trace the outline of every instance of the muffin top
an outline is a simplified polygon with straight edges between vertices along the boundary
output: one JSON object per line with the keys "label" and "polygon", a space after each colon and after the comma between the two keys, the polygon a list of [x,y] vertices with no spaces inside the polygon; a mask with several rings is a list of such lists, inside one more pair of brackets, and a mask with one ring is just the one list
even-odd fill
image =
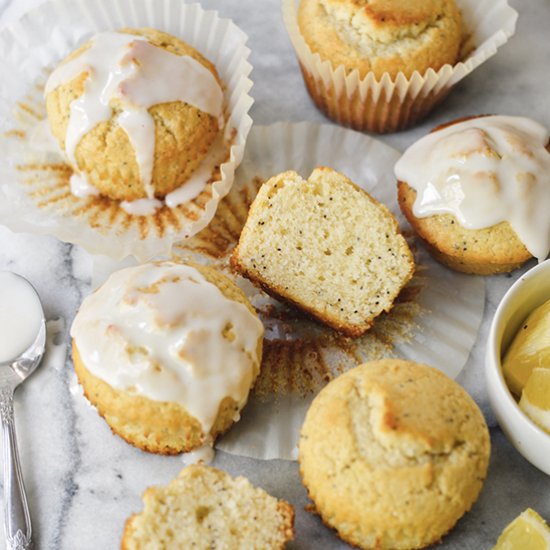
{"label": "muffin top", "polygon": [[226,397],[231,397],[240,407],[244,406],[251,386],[259,371],[260,353],[263,327],[243,293],[228,279],[211,268],[166,262],[161,262],[124,269],[115,273],[97,290],[83,301],[71,328],[71,335],[84,365],[93,374],[117,389],[156,400],[179,403],[200,422],[206,434],[215,420],[220,403]]}
{"label": "muffin top", "polygon": [[361,77],[372,71],[378,80],[386,72],[394,79],[400,71],[408,78],[416,71],[422,74],[429,68],[437,70],[446,63],[455,64],[459,53],[462,33],[461,17],[454,0],[423,0],[419,2],[404,0],[302,0],[299,7],[298,20],[303,37],[313,51],[331,62],[333,66],[343,65],[348,72],[358,68]]}
{"label": "muffin top", "polygon": [[337,529],[345,540],[363,547],[409,548],[418,547],[440,539],[477,498],[487,469],[490,443],[487,427],[479,408],[460,386],[439,371],[427,366],[395,359],[389,359],[365,364],[349,371],[328,384],[315,399],[308,412],[301,433],[299,458],[304,482],[317,508],[324,520]]}
{"label": "muffin top", "polygon": [[395,166],[395,176],[417,192],[413,212],[418,219],[435,215],[450,214],[466,229],[483,229],[507,222],[531,255],[541,259],[546,258],[550,249],[550,154],[547,148],[549,140],[548,131],[535,121],[522,117],[500,116],[486,116],[472,118],[448,125],[425,136],[408,148]]}
{"label": "muffin top", "polygon": [[141,198],[162,198],[186,181],[204,157],[223,125],[223,92],[215,67],[190,45],[170,35],[151,29],[124,29],[119,32],[108,31],[99,33],[63,61],[51,74],[45,87],[46,105],[51,128],[72,167],[95,189],[110,198],[130,201]]}

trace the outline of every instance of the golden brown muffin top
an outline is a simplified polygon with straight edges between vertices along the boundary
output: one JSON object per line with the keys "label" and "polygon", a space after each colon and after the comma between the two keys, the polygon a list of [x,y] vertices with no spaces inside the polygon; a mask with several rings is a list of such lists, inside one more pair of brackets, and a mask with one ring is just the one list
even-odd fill
{"label": "golden brown muffin top", "polygon": [[425,0],[416,2],[405,0],[301,0],[298,17],[300,29],[305,40],[313,51],[319,53],[323,59],[329,59],[335,67],[341,63],[349,72],[357,67],[362,77],[372,70],[378,79],[387,71],[393,78],[401,71],[408,77],[416,70],[422,74],[429,68],[437,70],[446,63],[455,63],[458,56],[462,34],[460,14],[454,0]]}
{"label": "golden brown muffin top", "polygon": [[343,539],[362,548],[419,548],[438,541],[471,506],[479,494],[487,469],[490,445],[488,430],[481,412],[463,388],[439,371],[428,366],[396,359],[389,359],[367,363],[349,371],[328,384],[314,400],[307,414],[300,438],[300,464],[303,480],[318,511],[325,522],[337,529]]}

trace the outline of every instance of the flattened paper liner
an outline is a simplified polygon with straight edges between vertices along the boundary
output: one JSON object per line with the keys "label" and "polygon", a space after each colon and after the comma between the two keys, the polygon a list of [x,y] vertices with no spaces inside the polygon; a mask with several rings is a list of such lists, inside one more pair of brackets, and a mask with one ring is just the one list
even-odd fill
{"label": "flattened paper liner", "polygon": [[356,129],[377,132],[391,132],[401,130],[414,124],[429,113],[438,103],[444,99],[454,85],[493,55],[514,34],[518,13],[504,0],[456,0],[462,14],[467,39],[462,48],[462,60],[454,65],[447,64],[437,71],[430,69],[423,75],[415,71],[409,79],[401,72],[393,81],[387,73],[378,82],[371,72],[361,79],[357,70],[347,74],[343,66],[333,67],[330,62],[313,53],[300,33],[297,18],[297,7],[300,0],[282,0],[283,15],[286,28],[297,55],[307,89],[319,109],[339,123]]}
{"label": "flattened paper liner", "polygon": [[350,339],[304,316],[298,311],[271,298],[244,279],[231,273],[227,261],[247,217],[248,209],[262,181],[277,173],[293,168],[306,178],[317,165],[330,166],[342,172],[393,211],[407,235],[408,227],[399,212],[393,167],[400,154],[395,150],[365,135],[333,126],[306,123],[294,124],[281,123],[270,126],[255,126],[251,131],[244,158],[231,191],[221,202],[215,217],[207,228],[187,241],[173,247],[176,256],[219,267],[238,283],[256,308],[266,328],[261,374],[241,419],[215,446],[233,454],[265,459],[278,458],[295,459],[299,429],[311,399],[327,382],[339,374],[367,360],[395,356],[426,363],[438,368],[453,378],[457,376],[466,362],[476,338],[484,307],[485,288],[483,279],[453,272],[435,262],[423,249],[417,248],[409,230],[408,239],[415,253],[417,270],[413,279],[402,292],[390,313],[381,315],[365,335],[357,339]]}
{"label": "flattened paper liner", "polygon": [[[4,134],[0,141],[3,154],[0,160],[0,221],[15,231],[51,234],[67,242],[79,244],[94,254],[102,254],[118,259],[132,255],[142,262],[156,255],[169,254],[173,243],[189,237],[204,228],[213,217],[220,199],[227,194],[234,180],[234,173],[242,158],[245,142],[252,123],[248,113],[253,101],[248,94],[253,82],[248,78],[252,68],[247,59],[250,51],[245,45],[248,37],[229,20],[219,18],[216,11],[205,11],[197,4],[185,4],[179,0],[50,0],[24,17],[14,25],[0,32],[0,56],[3,62],[0,84],[0,118]],[[69,181],[72,172],[55,149],[44,147],[44,141],[35,139],[45,117],[45,109],[42,94],[48,71],[78,45],[100,30],[144,26],[159,29],[181,38],[191,44],[215,64],[224,84],[227,123],[225,131],[228,155],[200,195],[195,199],[172,209],[165,207],[148,216],[134,216],[125,212],[116,201],[98,197],[78,198],[70,194]]]}

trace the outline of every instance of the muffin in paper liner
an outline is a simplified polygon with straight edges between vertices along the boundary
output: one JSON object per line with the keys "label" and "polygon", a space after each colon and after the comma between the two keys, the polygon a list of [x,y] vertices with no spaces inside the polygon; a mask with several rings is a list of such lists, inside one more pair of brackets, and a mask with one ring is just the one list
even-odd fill
{"label": "muffin in paper liner", "polygon": [[[119,259],[132,255],[140,261],[170,253],[173,243],[188,238],[206,227],[214,215],[219,202],[229,191],[233,183],[235,171],[242,159],[245,143],[252,121],[248,113],[253,101],[248,93],[252,85],[249,75],[253,67],[247,61],[250,51],[246,46],[247,36],[230,20],[220,18],[216,11],[205,11],[197,4],[185,4],[178,0],[50,0],[0,33],[0,55],[4,61],[0,88],[1,144],[3,155],[0,161],[0,221],[12,230],[53,235],[64,241],[81,245],[89,252]],[[71,194],[69,184],[72,171],[65,163],[47,129],[43,91],[47,76],[57,63],[94,33],[105,30],[116,30],[125,27],[152,27],[181,38],[197,49],[216,66],[224,87],[224,99],[226,159],[213,172],[206,186],[196,198],[173,208],[164,205],[153,214],[144,216],[132,215],[122,209],[119,202],[100,196],[80,198]]]}
{"label": "muffin in paper liner", "polygon": [[417,123],[448,95],[454,85],[493,55],[514,33],[518,13],[504,0],[456,0],[462,15],[465,29],[459,62],[454,65],[446,64],[437,71],[429,69],[423,75],[415,71],[409,79],[402,72],[394,79],[385,73],[379,81],[370,72],[361,80],[358,69],[347,73],[343,66],[332,66],[330,61],[322,59],[318,53],[313,53],[300,32],[297,17],[297,8],[300,0],[282,0],[283,16],[286,28],[296,53],[307,89],[318,108],[330,118],[343,125],[359,130],[383,133],[402,130]]}
{"label": "muffin in paper liner", "polygon": [[[189,259],[217,267],[238,283],[256,309],[266,329],[261,373],[240,421],[217,443],[217,447],[231,453],[265,459],[276,458],[295,459],[299,430],[312,397],[330,380],[352,367],[369,360],[395,356],[432,365],[455,378],[460,372],[476,339],[484,308],[484,283],[482,279],[452,272],[439,264],[417,245],[398,207],[393,165],[400,156],[399,152],[365,135],[334,126],[305,123],[293,124],[279,123],[271,126],[255,126],[251,131],[244,158],[231,191],[220,203],[217,213],[208,227],[190,239],[175,246],[173,252],[175,258]],[[414,252],[417,269],[413,279],[402,291],[391,311],[378,317],[371,329],[360,338],[350,339],[311,319],[292,307],[274,299],[231,271],[228,260],[246,220],[249,208],[261,183],[274,174],[293,168],[305,178],[318,165],[329,166],[343,173],[389,207],[396,216]]]}

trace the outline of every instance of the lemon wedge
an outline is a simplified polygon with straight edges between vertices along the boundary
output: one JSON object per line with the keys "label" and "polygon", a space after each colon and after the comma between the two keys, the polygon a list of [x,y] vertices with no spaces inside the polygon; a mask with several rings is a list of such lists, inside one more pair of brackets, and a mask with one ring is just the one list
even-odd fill
{"label": "lemon wedge", "polygon": [[519,405],[522,410],[538,425],[543,429],[550,433],[550,369],[544,368],[535,368],[532,372],[523,390]]}
{"label": "lemon wedge", "polygon": [[550,550],[550,529],[542,518],[533,510],[528,508],[508,525],[501,534],[493,550]]}
{"label": "lemon wedge", "polygon": [[534,368],[550,368],[550,299],[542,305],[537,308],[529,315],[520,328],[506,353],[503,363],[503,373],[510,390],[519,397]]}

